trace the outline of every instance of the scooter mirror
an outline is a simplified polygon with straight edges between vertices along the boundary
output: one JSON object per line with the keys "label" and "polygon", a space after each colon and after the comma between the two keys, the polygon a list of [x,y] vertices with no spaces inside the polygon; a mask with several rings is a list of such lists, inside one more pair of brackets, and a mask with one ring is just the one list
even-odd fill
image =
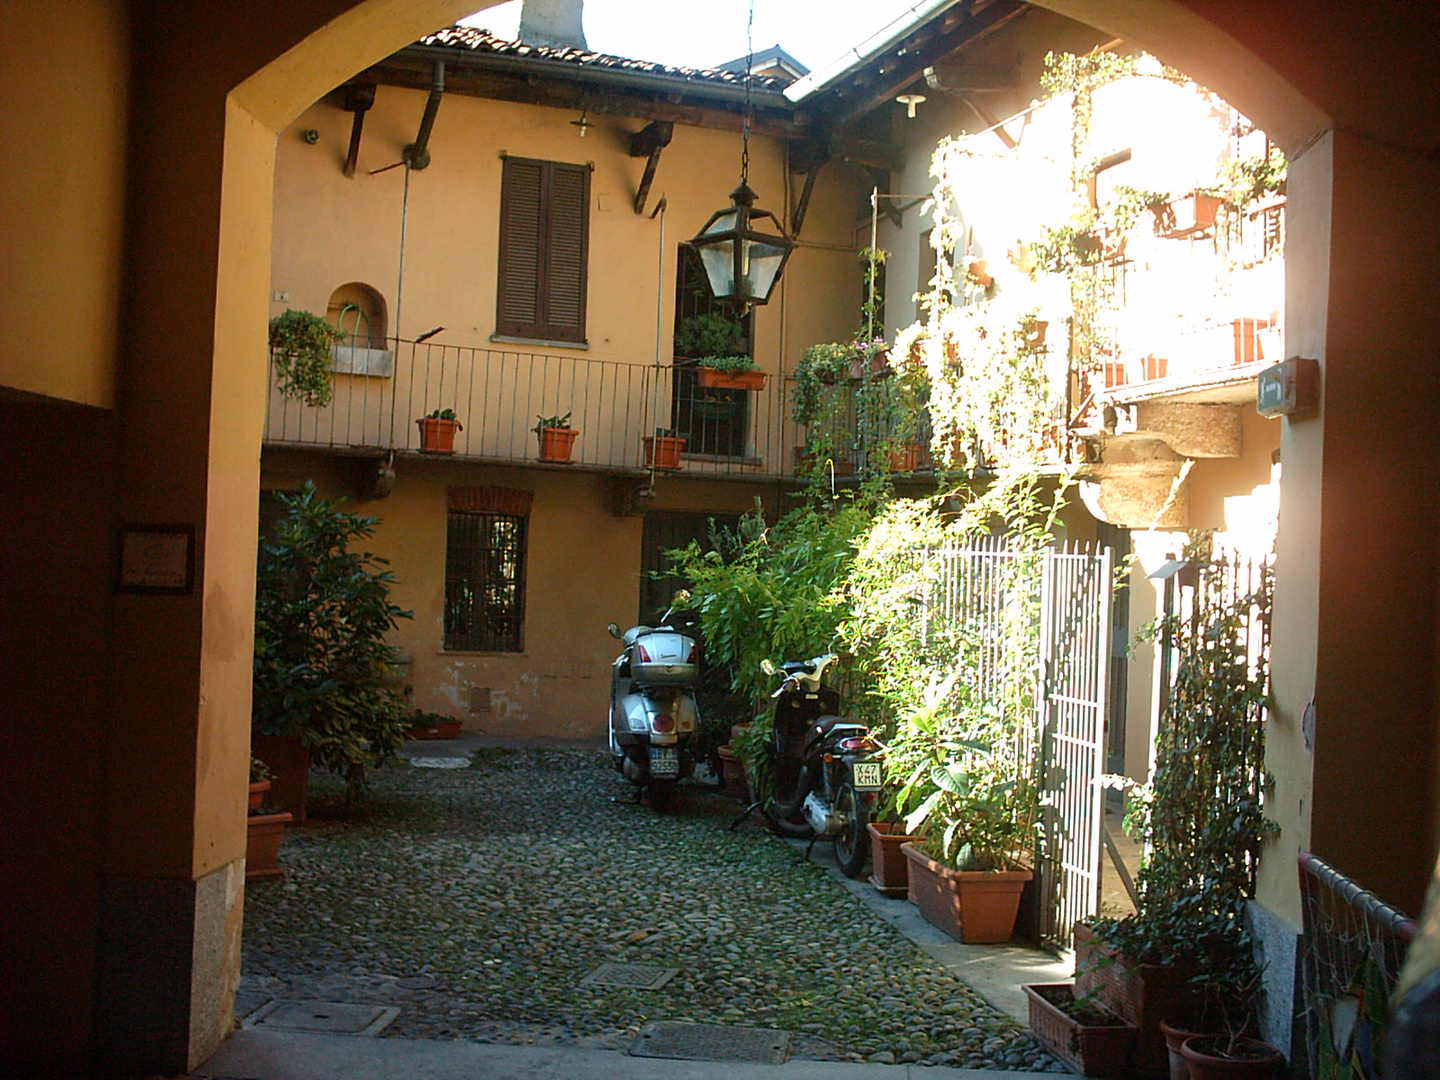
{"label": "scooter mirror", "polygon": [[773,676],[778,670],[769,658],[763,658],[760,664],[762,671],[768,676]]}
{"label": "scooter mirror", "polygon": [[607,633],[613,638],[617,639],[622,639],[623,635],[618,625],[614,622],[610,622],[607,626]]}

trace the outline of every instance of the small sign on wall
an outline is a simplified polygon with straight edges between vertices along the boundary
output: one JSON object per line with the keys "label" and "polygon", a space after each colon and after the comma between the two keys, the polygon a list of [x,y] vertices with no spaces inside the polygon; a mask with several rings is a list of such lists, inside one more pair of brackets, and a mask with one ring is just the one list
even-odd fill
{"label": "small sign on wall", "polygon": [[127,593],[187,595],[194,591],[195,527],[187,525],[174,526],[142,524],[124,524],[121,528],[117,591]]}

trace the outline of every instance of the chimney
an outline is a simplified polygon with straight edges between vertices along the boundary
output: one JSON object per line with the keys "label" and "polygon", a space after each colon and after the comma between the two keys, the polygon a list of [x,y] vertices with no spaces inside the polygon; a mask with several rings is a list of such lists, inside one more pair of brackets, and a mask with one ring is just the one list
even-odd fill
{"label": "chimney", "polygon": [[523,0],[518,36],[521,42],[530,45],[588,50],[582,24],[583,0]]}

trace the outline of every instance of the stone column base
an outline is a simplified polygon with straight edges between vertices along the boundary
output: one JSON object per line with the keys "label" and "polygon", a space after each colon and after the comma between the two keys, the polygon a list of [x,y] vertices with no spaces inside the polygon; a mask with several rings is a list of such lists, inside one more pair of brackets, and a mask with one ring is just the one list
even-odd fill
{"label": "stone column base", "polygon": [[170,1075],[189,1072],[211,1055],[234,1028],[233,1000],[240,974],[240,935],[243,912],[244,860],[237,860],[195,881],[117,877],[106,878],[101,887],[96,1009],[92,1053],[98,1071]]}

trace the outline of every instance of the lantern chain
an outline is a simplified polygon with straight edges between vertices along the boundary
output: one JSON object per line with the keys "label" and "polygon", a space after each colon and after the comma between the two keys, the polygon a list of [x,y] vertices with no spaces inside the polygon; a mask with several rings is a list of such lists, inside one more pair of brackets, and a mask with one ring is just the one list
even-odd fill
{"label": "lantern chain", "polygon": [[753,34],[754,0],[750,0],[748,9],[747,32],[747,57],[744,81],[745,105],[742,129],[742,165],[741,180],[742,186],[748,182],[748,166],[749,162],[748,145],[751,121],[751,84],[753,61]]}

